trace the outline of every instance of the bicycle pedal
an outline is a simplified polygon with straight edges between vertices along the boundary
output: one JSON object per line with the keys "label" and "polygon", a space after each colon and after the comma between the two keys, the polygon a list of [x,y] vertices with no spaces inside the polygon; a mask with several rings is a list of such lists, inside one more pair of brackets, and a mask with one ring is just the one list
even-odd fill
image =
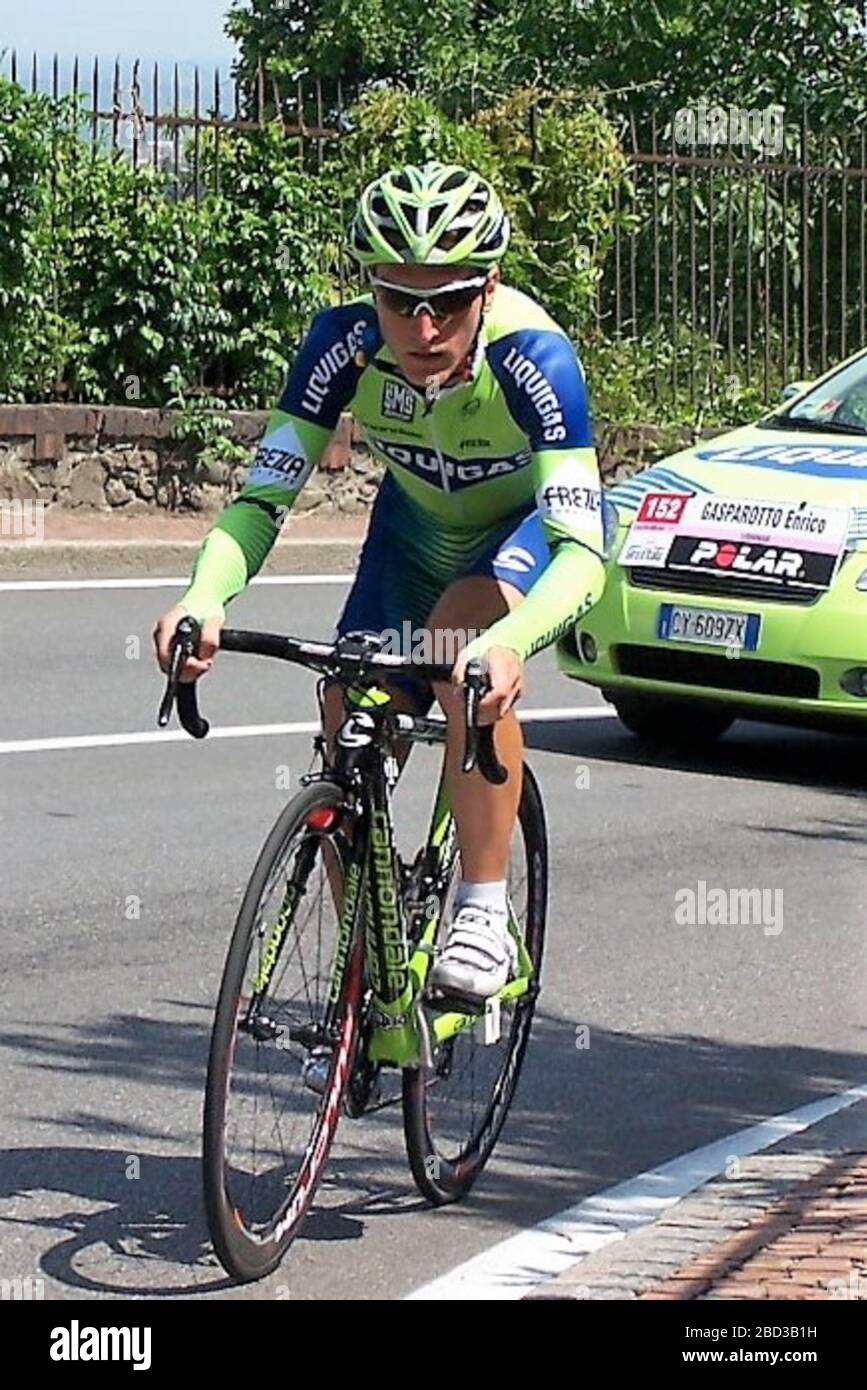
{"label": "bicycle pedal", "polygon": [[483,1015],[474,1026],[477,1037],[483,1046],[490,1046],[499,1042],[502,1032],[501,1011],[501,1001],[499,995],[495,995],[486,1001],[486,1007]]}
{"label": "bicycle pedal", "polygon": [[423,997],[423,1002],[437,1012],[457,1012],[482,1016],[486,1013],[488,1000],[474,996],[466,995],[456,991],[447,991],[429,986]]}

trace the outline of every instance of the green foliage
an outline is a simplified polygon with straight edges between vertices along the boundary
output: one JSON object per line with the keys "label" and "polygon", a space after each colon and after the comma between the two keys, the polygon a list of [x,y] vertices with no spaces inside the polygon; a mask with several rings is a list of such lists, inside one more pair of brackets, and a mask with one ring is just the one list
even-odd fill
{"label": "green foliage", "polygon": [[202,272],[201,255],[207,225],[190,202],[169,199],[167,178],[147,169],[134,170],[125,160],[98,154],[82,171],[75,183],[58,249],[63,265],[62,303],[66,314],[78,330],[61,369],[73,397],[101,400],[122,399],[150,404],[162,402],[161,379],[175,365],[190,379],[197,377],[202,362],[207,362],[232,326],[212,277]]}
{"label": "green foliage", "polygon": [[[219,156],[219,192],[206,197],[199,215],[206,223],[200,272],[218,288],[220,307],[227,325],[217,351],[206,364],[205,380],[228,391],[239,405],[256,405],[273,397],[312,315],[335,296],[343,223],[340,189],[328,172],[315,174],[300,167],[296,150],[275,123],[261,131],[221,138]],[[216,181],[216,152],[212,142],[203,150],[202,168],[205,185]]]}
{"label": "green foliage", "polygon": [[404,0],[397,6],[393,0],[324,0],[312,5],[309,0],[234,0],[225,25],[227,33],[239,44],[241,55],[237,74],[250,92],[255,86],[258,63],[267,64],[268,72],[290,81],[307,72],[325,78],[341,78],[351,91],[376,81],[409,82],[433,91],[436,81],[454,80],[455,67],[464,68],[477,45],[480,7],[474,0]]}
{"label": "green foliage", "polygon": [[[697,429],[704,425],[734,426],[751,422],[767,409],[762,373],[757,373],[755,361],[748,365],[743,351],[735,351],[730,362],[726,351],[705,333],[693,333],[683,325],[673,341],[670,331],[649,332],[639,338],[607,337],[597,330],[581,341],[581,355],[591,389],[594,417],[601,422],[622,423],[691,424]],[[773,404],[785,382],[779,370],[780,344],[774,341],[768,399]]]}
{"label": "green foliage", "polygon": [[864,25],[855,5],[815,0],[783,5],[744,0],[546,0],[546,5],[520,5],[511,0],[394,0],[318,0],[235,0],[225,27],[241,47],[239,75],[251,85],[259,60],[288,77],[305,72],[358,89],[381,80],[411,83],[418,91],[434,96],[445,111],[498,100],[516,88],[543,81],[551,88],[599,89],[665,126],[679,106],[706,97],[709,101],[755,108],[778,102],[795,121],[804,102],[820,123],[851,122],[862,117],[867,96],[867,65],[864,61]]}
{"label": "green foliage", "polygon": [[299,168],[297,149],[276,127],[220,140],[219,165],[213,141],[204,140],[199,169],[203,192],[199,202],[175,195],[169,176],[133,166],[122,155],[91,149],[78,135],[80,119],[73,104],[30,95],[0,78],[0,324],[5,346],[0,361],[0,399],[56,398],[163,405],[173,373],[188,390],[205,386],[252,407],[273,398],[312,313],[332,296],[342,223],[340,192],[326,174],[318,176]]}
{"label": "green foliage", "polygon": [[165,374],[164,383],[170,392],[165,407],[175,412],[173,432],[178,441],[192,445],[198,462],[204,466],[214,463],[249,463],[250,450],[229,438],[232,430],[232,423],[227,414],[227,402],[217,397],[191,393],[178,366],[174,366]]}
{"label": "green foliage", "polygon": [[4,346],[0,358],[0,397],[19,399],[32,380],[51,373],[42,351],[64,333],[55,308],[55,260],[53,243],[51,182],[56,156],[69,149],[69,107],[40,96],[31,97],[0,75],[0,337]]}
{"label": "green foliage", "polygon": [[593,101],[579,102],[566,93],[549,96],[535,88],[525,88],[477,117],[478,127],[487,132],[499,154],[503,180],[511,193],[518,233],[505,269],[514,281],[542,300],[556,319],[576,336],[582,333],[618,223],[626,231],[632,224],[620,210],[631,188],[626,161],[601,105]]}
{"label": "green foliage", "polygon": [[[270,404],[314,311],[337,296],[343,231],[362,185],[388,166],[438,157],[478,168],[500,188],[514,225],[504,278],[538,298],[576,339],[588,369],[597,414],[610,420],[700,418],[731,423],[758,413],[764,386],[740,351],[749,312],[756,357],[761,311],[768,299],[772,363],[795,351],[800,325],[801,184],[792,174],[784,207],[779,182],[700,173],[688,190],[664,168],[641,166],[628,165],[619,142],[632,140],[624,116],[634,110],[644,146],[651,119],[664,142],[677,109],[697,103],[786,108],[786,157],[798,159],[802,104],[811,118],[849,131],[854,162],[867,104],[864,28],[851,7],[813,0],[778,7],[737,0],[555,0],[530,8],[498,0],[402,0],[237,0],[226,24],[242,48],[237,74],[250,91],[262,60],[290,99],[300,73],[339,80],[355,100],[344,113],[343,136],[326,144],[323,167],[304,167],[305,150],[275,121],[259,131],[199,133],[200,199],[192,200],[188,166],[179,197],[169,179],[80,140],[81,116],[71,101],[53,102],[0,80],[0,399],[64,398],[181,405],[183,431],[210,457],[225,457],[225,403],[248,407]],[[853,183],[847,215],[843,179],[813,183],[810,224],[828,223],[828,239],[810,233],[810,293],[819,294],[825,261],[847,242],[850,290],[831,274],[825,328],[814,311],[804,337],[816,358],[845,329],[851,349],[859,331],[860,292],[850,292],[862,251]],[[629,340],[613,334],[612,247],[617,234],[638,271]],[[710,342],[727,305],[725,249],[729,226],[736,228],[731,254],[732,361]],[[696,255],[697,331],[687,286],[690,234],[700,226]],[[846,162],[846,148],[812,142],[811,162]],[[711,191],[717,263],[711,306],[708,230]],[[780,282],[787,264],[786,350],[781,341]],[[332,88],[326,90],[326,121],[338,117]],[[708,382],[736,381],[711,395]],[[659,257],[661,301],[652,268]]]}

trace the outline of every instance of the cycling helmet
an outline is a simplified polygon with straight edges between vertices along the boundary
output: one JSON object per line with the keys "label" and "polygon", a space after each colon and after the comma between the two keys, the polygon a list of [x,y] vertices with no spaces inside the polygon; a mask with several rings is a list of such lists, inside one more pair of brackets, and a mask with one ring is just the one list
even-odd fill
{"label": "cycling helmet", "polygon": [[509,222],[497,193],[481,175],[458,166],[430,162],[422,166],[411,165],[387,172],[364,189],[349,235],[349,250],[363,266],[381,263],[478,266],[486,268],[501,260],[509,240]]}

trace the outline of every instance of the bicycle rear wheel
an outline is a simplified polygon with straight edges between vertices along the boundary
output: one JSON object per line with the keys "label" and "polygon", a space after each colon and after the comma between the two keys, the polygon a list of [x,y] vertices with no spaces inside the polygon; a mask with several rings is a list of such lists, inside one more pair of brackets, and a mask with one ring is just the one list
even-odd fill
{"label": "bicycle rear wheel", "polygon": [[[502,1006],[500,1040],[486,1045],[478,1036],[481,1025],[466,1028],[433,1049],[434,1069],[406,1068],[403,1073],[404,1130],[410,1166],[418,1189],[437,1206],[460,1199],[469,1191],[490,1156],[506,1118],[516,1090],[534,1012],[536,991],[533,987],[528,994]],[[513,913],[534,969],[533,981],[538,983],[543,955],[547,899],[547,837],[541,796],[531,770],[524,766],[522,790],[508,876],[508,891]],[[456,859],[455,879],[460,868]]]}
{"label": "bicycle rear wheel", "polygon": [[[297,795],[281,814],[262,849],[241,906],[225,967],[212,1035],[204,1109],[203,1175],[206,1211],[215,1250],[227,1273],[240,1280],[260,1279],[276,1268],[299,1230],[319,1184],[336,1129],[357,1042],[362,995],[363,951],[359,933],[350,941],[341,936],[339,909],[347,889],[343,792],[337,784],[320,781]],[[333,971],[335,959],[345,962],[341,973]]]}

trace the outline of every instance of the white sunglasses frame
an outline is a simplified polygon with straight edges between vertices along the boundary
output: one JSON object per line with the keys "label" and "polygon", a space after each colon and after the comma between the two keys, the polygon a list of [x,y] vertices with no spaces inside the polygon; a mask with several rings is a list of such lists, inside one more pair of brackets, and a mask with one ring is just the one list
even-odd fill
{"label": "white sunglasses frame", "polygon": [[482,289],[489,283],[489,275],[468,277],[451,282],[441,286],[422,288],[413,287],[382,279],[369,273],[368,281],[375,288],[391,289],[407,295],[419,301],[412,315],[404,316],[415,318],[424,307],[433,316],[437,316],[436,301],[442,302],[443,296],[461,289],[471,288]]}

